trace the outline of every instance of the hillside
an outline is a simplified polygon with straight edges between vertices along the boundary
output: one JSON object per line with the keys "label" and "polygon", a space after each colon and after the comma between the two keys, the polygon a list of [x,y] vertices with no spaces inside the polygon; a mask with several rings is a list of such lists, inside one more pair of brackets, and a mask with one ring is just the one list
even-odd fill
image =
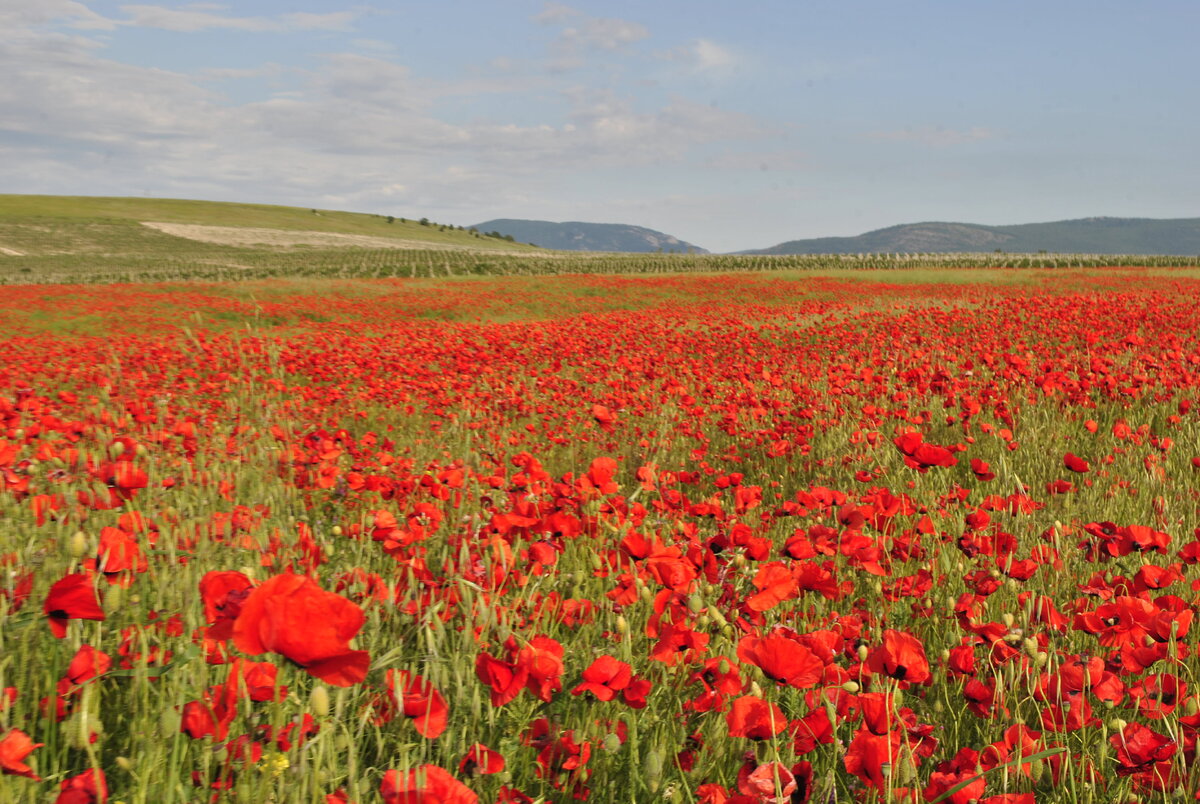
{"label": "hillside", "polygon": [[[455,248],[510,252],[529,252],[531,246],[475,235],[465,230],[436,224],[369,214],[268,205],[168,199],[10,195],[0,195],[0,256],[82,253],[155,253],[167,247],[192,248],[187,240],[222,245],[271,247]],[[256,239],[248,239],[245,232],[226,232],[222,229],[254,230]],[[185,225],[189,230],[162,224]],[[331,237],[314,237],[313,232]]]}
{"label": "hillside", "polygon": [[517,241],[557,250],[642,253],[663,252],[706,254],[708,251],[664,233],[636,225],[591,223],[574,221],[557,223],[548,221],[513,219],[496,219],[477,224],[471,227],[481,232],[497,232],[502,235],[510,235]]}
{"label": "hillside", "polygon": [[819,254],[969,252],[1052,253],[1174,255],[1200,255],[1200,218],[1168,219],[1094,217],[1075,220],[1003,226],[990,226],[960,223],[930,222],[894,226],[851,237],[830,237],[789,241],[770,248],[741,252],[747,254]]}

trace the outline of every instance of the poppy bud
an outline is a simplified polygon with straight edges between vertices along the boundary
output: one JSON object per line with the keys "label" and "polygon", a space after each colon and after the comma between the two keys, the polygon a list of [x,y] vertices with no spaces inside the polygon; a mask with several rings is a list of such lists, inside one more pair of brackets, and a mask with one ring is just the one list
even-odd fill
{"label": "poppy bud", "polygon": [[164,708],[160,715],[159,727],[161,736],[167,739],[172,739],[180,732],[181,724],[181,718],[179,712],[173,707],[169,706]]}
{"label": "poppy bud", "polygon": [[1039,651],[1035,657],[1035,661],[1038,667],[1044,667],[1048,662],[1048,653],[1044,651]]}
{"label": "poppy bud", "polygon": [[124,589],[118,585],[108,586],[108,588],[104,594],[103,607],[106,612],[111,613],[119,610],[122,606],[124,602]]}
{"label": "poppy bud", "polygon": [[859,692],[861,686],[856,682],[852,680],[842,684],[841,687],[844,691],[850,694],[855,694]]}
{"label": "poppy bud", "polygon": [[1184,703],[1184,711],[1186,716],[1191,717],[1195,716],[1200,710],[1200,700],[1195,697],[1188,697]]}
{"label": "poppy bud", "polygon": [[618,615],[616,622],[616,631],[623,636],[627,635],[629,632],[629,625],[624,615]]}
{"label": "poppy bud", "polygon": [[86,535],[82,531],[78,531],[72,535],[69,544],[69,553],[74,558],[80,558],[86,553],[88,548]]}
{"label": "poppy bud", "polygon": [[1120,732],[1126,727],[1127,723],[1126,721],[1120,718],[1114,718],[1108,722],[1109,728],[1114,731]]}
{"label": "poppy bud", "polygon": [[1036,639],[1030,638],[1025,638],[1022,643],[1022,647],[1027,656],[1036,660],[1038,652],[1038,644]]}
{"label": "poppy bud", "polygon": [[621,745],[621,741],[618,735],[613,733],[609,733],[605,737],[602,744],[605,751],[609,753],[614,753],[620,749]]}
{"label": "poppy bud", "polygon": [[857,650],[857,657],[860,662],[865,662],[869,655],[869,650],[866,645],[860,645]]}
{"label": "poppy bud", "polygon": [[654,596],[652,591],[646,586],[642,586],[640,590],[640,596],[643,601],[647,602],[651,602]]}
{"label": "poppy bud", "polygon": [[701,629],[706,629],[710,626],[712,622],[712,618],[707,615],[709,614],[701,614],[697,620],[697,623]]}
{"label": "poppy bud", "polygon": [[750,694],[758,698],[763,698],[763,691],[761,687],[757,681],[752,681],[750,687]]}
{"label": "poppy bud", "polygon": [[336,536],[340,536],[343,534],[343,530],[340,525],[334,525],[331,530],[332,535]]}
{"label": "poppy bud", "polygon": [[652,748],[645,756],[643,762],[643,771],[644,777],[651,792],[657,792],[661,783],[663,768],[663,755],[660,749]]}
{"label": "poppy bud", "polygon": [[109,452],[111,457],[116,458],[124,453],[125,449],[123,443],[118,441],[110,445]]}
{"label": "poppy bud", "polygon": [[699,614],[704,608],[704,602],[698,594],[693,593],[688,597],[687,604],[688,609],[693,614]]}
{"label": "poppy bud", "polygon": [[603,561],[598,553],[593,553],[591,557],[591,561],[592,567],[594,571],[599,571],[603,569]]}
{"label": "poppy bud", "polygon": [[317,718],[325,718],[329,716],[330,710],[330,699],[328,690],[324,685],[318,684],[313,689],[310,696],[310,704],[312,712]]}
{"label": "poppy bud", "polygon": [[1008,612],[1004,612],[1001,617],[1001,620],[1006,628],[1011,628],[1015,620],[1014,616]]}
{"label": "poppy bud", "polygon": [[723,628],[729,624],[723,614],[718,610],[714,608],[709,612],[713,620],[719,627]]}
{"label": "poppy bud", "polygon": [[115,760],[116,764],[123,770],[130,773],[133,770],[134,764],[132,760],[124,756],[118,756]]}

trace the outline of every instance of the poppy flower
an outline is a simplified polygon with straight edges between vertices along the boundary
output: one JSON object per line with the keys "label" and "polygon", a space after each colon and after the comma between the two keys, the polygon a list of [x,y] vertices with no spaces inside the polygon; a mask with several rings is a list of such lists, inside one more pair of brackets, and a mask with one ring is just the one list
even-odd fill
{"label": "poppy flower", "polygon": [[921,641],[909,633],[886,628],[883,635],[883,645],[870,652],[867,663],[872,672],[882,674],[901,681],[918,684],[931,682],[932,674]]}
{"label": "poppy flower", "polygon": [[108,655],[90,645],[84,644],[76,653],[69,664],[65,676],[72,685],[79,686],[106,673],[112,668],[112,660]]}
{"label": "poppy flower", "polygon": [[744,737],[754,740],[767,739],[779,734],[787,728],[788,724],[787,718],[778,706],[754,695],[745,695],[736,699],[726,717],[730,737]]}
{"label": "poppy flower", "polygon": [[532,638],[518,653],[516,659],[517,665],[525,670],[527,689],[542,701],[549,702],[552,698],[554,693],[562,689],[561,678],[564,668],[562,659],[564,646],[550,637],[538,635]]}
{"label": "poppy flower", "polygon": [[758,666],[766,676],[777,682],[801,689],[811,688],[820,682],[826,665],[811,650],[798,642],[784,636],[769,636],[763,638],[745,637],[738,642],[737,655],[741,661]]}
{"label": "poppy flower", "polygon": [[799,585],[791,570],[781,562],[771,562],[761,566],[755,574],[753,585],[760,591],[748,598],[746,604],[749,609],[756,612],[767,611],[781,602],[797,597],[799,590]]}
{"label": "poppy flower", "polygon": [[105,775],[101,770],[90,769],[80,774],[65,780],[60,784],[60,792],[53,804],[105,804],[108,800],[108,794]]}
{"label": "poppy flower", "polygon": [[895,731],[880,735],[874,733],[865,728],[858,730],[847,748],[843,761],[846,771],[877,789],[885,789],[889,784],[891,772],[900,757],[900,749],[901,735]]}
{"label": "poppy flower", "polygon": [[211,639],[220,640],[228,639],[232,634],[233,624],[241,610],[242,605],[253,589],[253,581],[241,572],[233,571],[210,571],[200,579],[199,588],[206,621],[210,626],[206,635]]}
{"label": "poppy flower", "polygon": [[99,604],[91,577],[82,573],[75,573],[66,576],[55,583],[49,591],[44,604],[44,611],[49,621],[50,628],[55,637],[61,639],[65,637],[67,628],[67,621],[71,619],[81,619],[103,621],[106,617]]}
{"label": "poppy flower", "polygon": [[1082,474],[1090,471],[1090,464],[1085,460],[1069,452],[1064,455],[1064,467],[1073,472]]}
{"label": "poppy flower", "polygon": [[34,743],[28,735],[17,729],[11,729],[0,740],[0,773],[25,777],[35,781],[41,780],[24,761],[26,757],[36,749],[45,745],[41,743]]}
{"label": "poppy flower", "polygon": [[1114,734],[1108,739],[1116,751],[1119,764],[1118,775],[1128,775],[1149,769],[1153,769],[1156,764],[1168,762],[1175,754],[1179,745],[1168,737],[1157,733],[1145,726],[1137,723],[1127,723],[1119,734]]}
{"label": "poppy flower", "polygon": [[570,692],[577,696],[585,692],[590,692],[601,701],[611,701],[617,693],[628,687],[632,679],[632,669],[629,664],[606,655],[598,657],[583,673],[583,682]]}
{"label": "poppy flower", "polygon": [[307,670],[311,675],[335,686],[350,686],[364,680],[369,663],[368,651],[350,649],[348,642],[360,631],[365,619],[361,608],[352,602],[333,593],[324,591],[308,577],[286,573],[267,580],[247,597],[233,626],[233,639],[237,649],[251,655],[273,652],[280,654]]}
{"label": "poppy flower", "polygon": [[745,795],[753,796],[755,801],[790,801],[797,788],[797,783],[792,771],[780,762],[766,762],[752,769],[746,768],[738,775],[738,791]]}
{"label": "poppy flower", "polygon": [[403,774],[395,770],[390,770],[384,775],[380,790],[385,804],[477,804],[478,796],[449,773],[438,766],[427,764]]}
{"label": "poppy flower", "polygon": [[503,706],[516,698],[524,688],[528,677],[528,669],[517,665],[516,663],[502,660],[481,652],[476,659],[476,676],[481,682],[489,687],[492,706]]}
{"label": "poppy flower", "polygon": [[459,767],[459,772],[467,776],[473,776],[494,774],[502,772],[505,767],[505,760],[501,754],[482,744],[477,743],[470,747],[460,762]]}
{"label": "poppy flower", "polygon": [[443,696],[429,681],[416,674],[401,670],[393,670],[389,669],[387,673],[387,684],[395,705],[402,710],[403,714],[412,720],[418,733],[428,739],[436,739],[446,730],[448,715],[448,706]]}

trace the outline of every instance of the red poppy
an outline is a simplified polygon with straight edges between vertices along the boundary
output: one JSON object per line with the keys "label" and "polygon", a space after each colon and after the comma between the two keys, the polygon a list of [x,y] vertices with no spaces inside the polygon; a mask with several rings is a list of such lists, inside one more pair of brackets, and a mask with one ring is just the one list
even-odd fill
{"label": "red poppy", "polygon": [[881,736],[866,729],[859,729],[846,750],[843,761],[846,771],[870,785],[884,790],[890,782],[890,769],[894,768],[900,756],[901,735],[894,731]]}
{"label": "red poppy", "polygon": [[921,641],[909,633],[886,628],[883,635],[883,645],[870,652],[867,663],[872,672],[883,674],[904,682],[918,684],[931,682],[932,675]]}
{"label": "red poppy", "polygon": [[511,662],[502,660],[481,652],[476,659],[476,674],[479,680],[490,688],[491,705],[502,706],[510,702],[524,689],[528,676],[528,669]]}
{"label": "red poppy", "polygon": [[532,638],[517,654],[516,661],[517,665],[526,671],[526,687],[530,692],[544,702],[550,702],[555,692],[562,689],[561,678],[564,668],[562,659],[564,646],[550,637],[538,635]]}
{"label": "red poppy", "polygon": [[497,774],[503,771],[505,767],[505,760],[501,754],[482,744],[477,743],[470,747],[460,762],[459,767],[460,773],[471,777],[481,775]]}
{"label": "red poppy", "polygon": [[738,642],[737,655],[741,661],[758,666],[766,676],[777,682],[801,689],[811,688],[821,681],[825,667],[824,662],[808,648],[794,640],[783,636],[769,636],[764,638],[745,637]]}
{"label": "red poppy", "polygon": [[108,793],[106,783],[105,774],[99,770],[90,769],[80,774],[65,780],[60,784],[60,792],[53,804],[105,804],[108,800]]}
{"label": "red poppy", "polygon": [[388,669],[387,674],[387,685],[394,703],[406,717],[412,719],[417,732],[427,739],[436,739],[446,730],[448,715],[448,706],[443,696],[430,682],[418,675],[402,670]]}
{"label": "red poppy", "polygon": [[389,770],[383,778],[380,791],[385,804],[477,804],[478,798],[476,794],[443,769],[437,766],[427,764],[403,774],[395,770]]}
{"label": "red poppy", "polygon": [[1086,473],[1090,471],[1090,466],[1087,461],[1069,452],[1064,455],[1064,464],[1067,469],[1073,472],[1080,473]]}
{"label": "red poppy", "polygon": [[308,577],[287,573],[269,579],[251,593],[244,602],[233,628],[234,643],[240,651],[253,655],[269,652],[279,653],[304,668],[312,675],[335,686],[350,686],[365,679],[369,663],[368,651],[350,649],[348,642],[360,631],[365,619],[362,610],[353,602],[322,589]]}
{"label": "red poppy", "polygon": [[1147,770],[1152,771],[1161,764],[1169,765],[1178,748],[1178,744],[1173,740],[1137,723],[1129,723],[1117,734],[1112,735],[1109,740],[1116,752],[1120,764],[1117,770],[1119,775],[1129,775]]}
{"label": "red poppy", "polygon": [[72,684],[78,686],[94,679],[108,672],[112,666],[112,660],[108,655],[90,645],[84,644],[76,653],[69,665],[65,677]]}
{"label": "red poppy", "polygon": [[99,604],[91,577],[82,573],[75,573],[66,576],[55,583],[49,591],[44,604],[44,611],[49,620],[51,630],[55,637],[62,639],[66,636],[67,621],[71,619],[81,619],[103,621],[106,617]]}
{"label": "red poppy", "polygon": [[744,695],[735,700],[726,718],[730,737],[744,737],[755,740],[767,739],[779,734],[787,728],[788,724],[787,718],[778,706],[754,695]]}
{"label": "red poppy", "polygon": [[583,673],[583,682],[572,690],[572,695],[579,695],[586,691],[591,693],[601,701],[611,701],[617,693],[627,688],[633,678],[631,665],[606,655],[597,658]]}
{"label": "red poppy", "polygon": [[12,775],[21,776],[36,781],[41,780],[24,761],[26,757],[36,749],[45,745],[41,743],[34,743],[28,735],[18,729],[11,729],[0,740],[0,771],[5,775]]}
{"label": "red poppy", "polygon": [[203,576],[199,583],[199,589],[204,608],[206,622],[210,625],[207,634],[208,638],[219,640],[228,639],[232,634],[233,624],[241,610],[242,605],[253,589],[253,581],[242,573],[235,571],[210,571]]}
{"label": "red poppy", "polygon": [[799,585],[791,570],[782,562],[771,562],[761,566],[756,573],[753,582],[754,586],[761,591],[747,599],[746,606],[753,611],[758,612],[769,610],[779,603],[796,597],[799,593]]}

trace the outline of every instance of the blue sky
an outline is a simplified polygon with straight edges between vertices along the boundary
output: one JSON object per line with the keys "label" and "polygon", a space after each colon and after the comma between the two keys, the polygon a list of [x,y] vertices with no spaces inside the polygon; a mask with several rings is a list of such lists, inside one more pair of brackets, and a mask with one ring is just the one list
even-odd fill
{"label": "blue sky", "polygon": [[849,235],[898,223],[932,220],[1003,224],[1099,216],[1200,217],[1200,63],[1194,56],[1200,4],[1192,2],[704,2],[572,2],[452,0],[352,5],[329,2],[139,3],[56,0],[0,0],[0,192],[177,197],[292,204],[419,217],[466,225],[498,217],[633,223],[659,229],[716,252],[756,248],[806,236]]}

